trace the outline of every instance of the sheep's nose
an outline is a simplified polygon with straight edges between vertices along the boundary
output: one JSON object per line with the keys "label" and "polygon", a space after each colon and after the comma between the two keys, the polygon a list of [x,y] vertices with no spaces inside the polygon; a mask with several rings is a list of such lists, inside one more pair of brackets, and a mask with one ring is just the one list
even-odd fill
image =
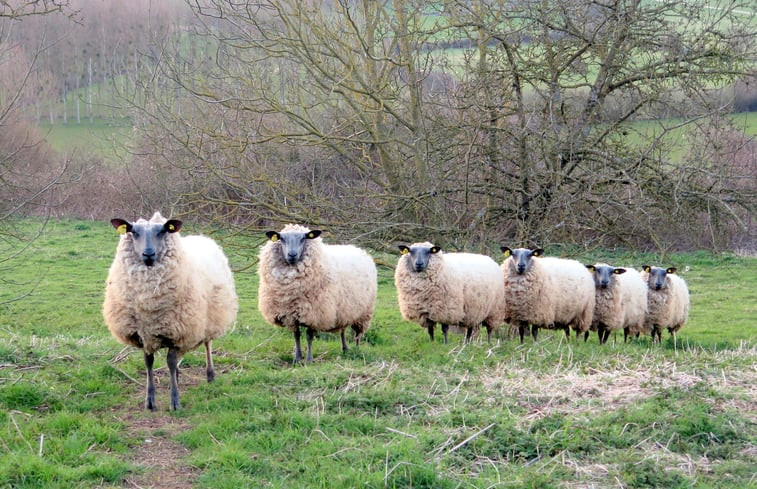
{"label": "sheep's nose", "polygon": [[601,281],[600,283],[600,287],[604,289],[605,287],[606,289],[608,285],[608,281]]}
{"label": "sheep's nose", "polygon": [[146,265],[151,266],[155,260],[156,254],[155,250],[152,248],[147,248],[143,251],[142,255],[142,259],[143,261]]}
{"label": "sheep's nose", "polygon": [[525,271],[525,266],[523,265],[518,265],[517,267],[517,271],[520,275],[521,274]]}

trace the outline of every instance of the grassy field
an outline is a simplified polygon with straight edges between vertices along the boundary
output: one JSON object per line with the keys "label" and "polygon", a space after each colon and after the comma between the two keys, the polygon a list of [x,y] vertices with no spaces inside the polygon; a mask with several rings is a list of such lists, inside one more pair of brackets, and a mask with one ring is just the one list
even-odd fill
{"label": "grassy field", "polygon": [[[157,357],[158,412],[143,411],[144,367],[141,352],[119,345],[107,332],[100,314],[105,278],[118,236],[107,223],[53,220],[28,254],[0,266],[0,488],[202,487],[349,488],[597,487],[734,488],[757,487],[757,259],[705,253],[675,255],[670,262],[683,270],[692,294],[691,320],[680,333],[677,350],[665,334],[661,347],[645,339],[627,344],[614,338],[601,347],[594,335],[588,343],[566,342],[560,333],[542,332],[537,343],[519,344],[500,335],[490,345],[480,339],[465,347],[457,335],[448,344],[430,343],[424,329],[400,319],[390,268],[379,270],[379,299],[374,320],[363,345],[342,355],[338,337],[323,334],[314,344],[315,363],[305,366],[292,366],[292,334],[265,324],[257,311],[257,277],[253,272],[236,273],[241,312],[234,330],[214,343],[217,376],[213,385],[205,383],[203,352],[188,354],[181,365],[182,411],[170,413],[164,353]],[[227,246],[234,268],[249,267],[260,242],[250,242],[251,253]],[[656,260],[648,255],[583,256],[586,261],[605,259],[636,266]],[[20,229],[32,230],[34,221],[23,221]]]}
{"label": "grassy field", "polygon": [[99,158],[106,162],[116,164],[126,155],[125,146],[131,141],[132,129],[128,119],[123,118],[108,120],[95,118],[91,125],[87,119],[78,124],[74,120],[70,120],[66,125],[61,122],[52,125],[47,122],[38,125],[42,134],[53,149],[61,153],[74,154],[79,159],[94,157]]}

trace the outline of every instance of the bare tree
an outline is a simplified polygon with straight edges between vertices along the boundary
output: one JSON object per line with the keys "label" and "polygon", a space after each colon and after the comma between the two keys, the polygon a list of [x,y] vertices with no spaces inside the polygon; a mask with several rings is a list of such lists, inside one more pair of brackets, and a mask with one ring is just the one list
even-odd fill
{"label": "bare tree", "polygon": [[188,192],[184,204],[257,226],[274,221],[301,220],[382,242],[419,237],[438,239],[462,247],[505,239],[519,242],[648,243],[660,248],[680,228],[720,220],[735,222],[755,211],[754,187],[744,189],[742,170],[714,171],[715,160],[696,160],[705,152],[691,152],[681,137],[707,120],[709,138],[722,138],[729,106],[713,94],[715,88],[750,79],[755,58],[754,16],[746,0],[712,8],[701,0],[689,2],[627,0],[484,1],[304,2],[300,1],[236,2],[196,0],[190,2],[200,26],[187,36],[202,40],[203,55],[182,48],[181,39],[165,45],[142,89],[148,96],[135,117],[145,136],[145,153],[178,169]]}
{"label": "bare tree", "polygon": [[52,201],[53,189],[65,181],[68,170],[68,161],[57,161],[53,160],[40,134],[27,123],[21,112],[33,97],[30,86],[39,65],[39,59],[47,47],[43,39],[30,53],[11,41],[14,29],[22,28],[20,23],[33,16],[48,15],[66,11],[68,2],[45,0],[28,0],[24,2],[0,2],[0,96],[0,196],[0,268],[16,266],[13,260],[21,255],[39,234],[44,226],[44,220],[32,232],[17,230],[14,225],[16,216],[31,213],[47,217]]}

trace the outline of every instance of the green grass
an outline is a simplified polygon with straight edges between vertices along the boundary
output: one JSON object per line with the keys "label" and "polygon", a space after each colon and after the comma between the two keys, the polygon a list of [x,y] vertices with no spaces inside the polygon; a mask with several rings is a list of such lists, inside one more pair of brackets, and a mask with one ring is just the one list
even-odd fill
{"label": "green grass", "polygon": [[127,118],[120,118],[111,120],[99,119],[94,119],[91,125],[88,119],[83,119],[79,125],[72,117],[66,125],[60,121],[52,125],[48,121],[37,125],[43,136],[53,149],[59,152],[74,155],[79,159],[85,159],[91,157],[99,158],[106,162],[117,163],[126,155],[125,148],[131,140],[132,132],[132,127]]}
{"label": "green grass", "polygon": [[[105,276],[116,247],[117,235],[107,223],[55,219],[23,258],[4,264],[0,286],[0,366],[0,487],[157,487],[170,481],[201,488],[277,487],[285,488],[412,487],[669,487],[734,488],[757,487],[754,477],[757,437],[755,410],[757,377],[757,259],[698,253],[674,255],[665,261],[682,269],[692,292],[691,319],[679,334],[677,350],[666,335],[660,347],[645,339],[628,344],[612,339],[601,348],[594,335],[588,343],[565,342],[561,334],[545,331],[538,342],[521,345],[501,335],[490,345],[480,340],[463,347],[460,336],[452,336],[449,345],[429,342],[425,330],[400,318],[390,269],[380,268],[379,298],[374,321],[361,347],[342,355],[338,336],[322,335],[314,343],[314,364],[292,367],[292,334],[264,323],[257,310],[257,276],[251,272],[235,274],[241,308],[236,329],[215,342],[217,379],[212,385],[203,382],[203,352],[189,353],[182,362],[182,411],[169,414],[164,354],[158,355],[158,413],[147,413],[142,410],[144,366],[140,352],[122,346],[110,337],[100,315]],[[656,263],[655,257],[617,253],[599,257],[627,264]],[[249,257],[227,245],[234,268],[250,266]],[[19,228],[33,229],[35,221],[22,221]],[[23,300],[5,302],[28,292]]]}

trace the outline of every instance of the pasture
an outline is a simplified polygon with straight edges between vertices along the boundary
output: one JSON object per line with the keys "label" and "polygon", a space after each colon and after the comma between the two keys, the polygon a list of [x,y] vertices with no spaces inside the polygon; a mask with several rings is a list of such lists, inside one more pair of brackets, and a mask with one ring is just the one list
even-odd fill
{"label": "pasture", "polygon": [[[424,329],[400,319],[391,269],[379,266],[379,298],[374,320],[361,347],[342,354],[338,336],[322,335],[314,341],[314,364],[292,366],[292,334],[264,323],[257,310],[257,282],[254,260],[264,237],[224,244],[236,273],[240,312],[235,330],[215,341],[216,382],[205,383],[203,351],[187,354],[181,365],[182,411],[170,413],[164,350],[156,359],[158,412],[143,410],[144,364],[140,351],[124,347],[111,338],[101,318],[104,281],[119,238],[108,223],[54,219],[23,256],[0,265],[0,487],[31,488],[201,487],[344,488],[604,487],[729,488],[757,487],[757,258],[704,252],[672,255],[665,263],[683,269],[693,298],[690,320],[679,335],[676,349],[666,331],[660,346],[646,338],[623,345],[621,333],[600,347],[594,334],[588,342],[566,341],[562,333],[541,331],[538,342],[509,340],[503,329],[490,344],[478,337],[469,346],[453,334],[449,345],[430,343]],[[577,257],[586,263],[601,260],[638,267],[658,263],[654,256],[611,252]],[[37,221],[20,221],[17,232],[31,232]],[[397,256],[379,256],[384,262],[395,263]],[[186,222],[183,234],[192,232],[192,223]]]}

